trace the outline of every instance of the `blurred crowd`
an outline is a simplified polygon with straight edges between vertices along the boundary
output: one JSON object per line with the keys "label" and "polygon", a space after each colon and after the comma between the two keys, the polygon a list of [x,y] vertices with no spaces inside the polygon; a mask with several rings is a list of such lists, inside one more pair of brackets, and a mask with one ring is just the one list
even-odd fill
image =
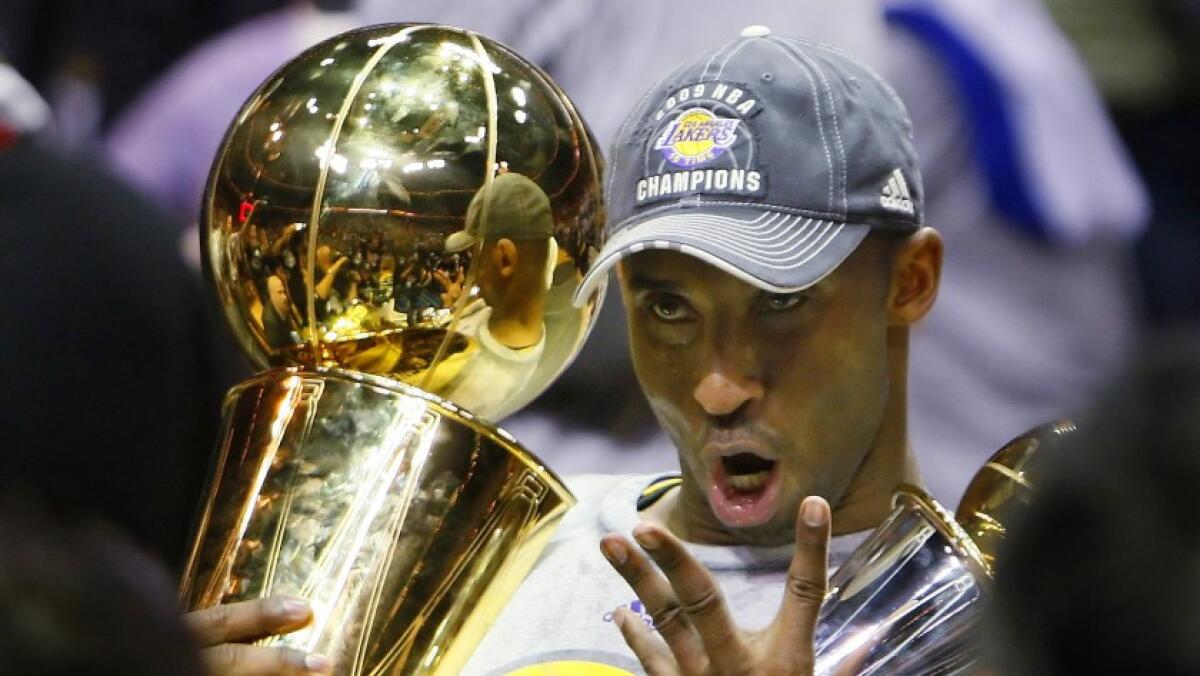
{"label": "blurred crowd", "polygon": [[[338,331],[332,320],[360,305],[379,311],[372,321],[360,320],[357,325],[369,324],[395,328],[420,326],[423,316],[452,305],[462,293],[471,252],[443,256],[439,239],[424,231],[406,232],[390,231],[386,237],[378,232],[344,232],[339,246],[319,244],[314,255],[314,271],[317,321],[328,330]],[[251,268],[244,293],[251,299],[252,311],[267,331],[269,345],[282,346],[301,341],[294,328],[303,324],[306,311],[307,268],[297,262],[307,260],[307,238],[294,236],[307,225],[299,222],[288,225],[272,240],[267,231],[248,222],[241,230],[240,244]]]}
{"label": "blurred crowd", "polygon": [[[17,532],[53,562],[71,555],[42,536],[60,530],[96,554],[96,576],[144,565],[177,572],[217,431],[222,392],[250,372],[203,285],[196,228],[205,178],[229,121],[260,81],[307,46],[355,25],[406,20],[460,24],[505,42],[546,69],[565,88],[603,146],[643,89],[681,60],[732,37],[734,28],[752,23],[837,44],[861,56],[893,82],[915,121],[930,223],[946,237],[945,284],[934,313],[913,336],[911,374],[913,441],[930,491],[952,506],[976,468],[1006,440],[1039,423],[1082,412],[1107,391],[1087,420],[1106,423],[1063,454],[1048,475],[1071,490],[1028,517],[1032,523],[1087,524],[1078,546],[1120,549],[1121,537],[1138,529],[1085,493],[1128,501],[1165,491],[1152,518],[1190,517],[1161,534],[1193,542],[1197,524],[1183,481],[1165,466],[1190,476],[1200,451],[1194,429],[1153,436],[1156,425],[1196,425],[1196,339],[1162,344],[1146,337],[1200,320],[1200,168],[1191,157],[1200,142],[1200,2],[1193,0],[873,0],[708,3],[682,14],[672,5],[621,0],[515,0],[501,4],[456,0],[255,0],[251,2],[8,0],[0,7],[0,224],[8,237],[0,251],[4,328],[0,496],[34,503],[52,517],[0,516],[0,628],[12,626],[5,614],[25,610],[8,596],[22,581],[66,579],[60,570],[11,558]],[[299,343],[306,286],[316,290],[319,322],[368,305],[388,327],[416,327],[466,293],[469,252],[447,256],[440,238],[415,232],[356,234],[317,249],[310,281],[303,222],[272,233],[248,220],[236,232],[255,269],[246,291],[271,346]],[[612,294],[583,353],[548,392],[504,425],[561,473],[670,468],[674,452],[636,391],[619,303]],[[1016,659],[1079,665],[1082,651],[1121,644],[1122,632],[1109,626],[1074,634],[1068,658],[1035,641]],[[1153,575],[1155,562],[1131,555],[1086,579],[1111,591],[1121,574]],[[1033,528],[1017,559],[1035,570],[1033,549],[1065,560],[1057,535]],[[77,521],[112,523],[155,560],[148,563],[99,535]],[[160,626],[161,598],[134,584],[108,593],[150,598],[138,626]],[[1068,587],[1020,601],[1049,607],[1051,595],[1083,605],[1083,593]],[[1136,621],[1139,599],[1115,595],[1106,608]],[[1167,670],[1199,661],[1169,647],[1160,652]],[[1169,420],[1153,405],[1165,391],[1181,397]],[[25,662],[4,670],[14,648],[0,651],[0,673],[33,673]],[[1000,581],[1017,589],[1041,589],[1016,572]],[[1137,490],[1113,480],[1106,470],[1125,467]],[[190,649],[186,639],[162,628],[164,644]],[[1186,627],[1196,611],[1173,609],[1170,620]],[[135,673],[187,673],[191,667],[146,668]],[[1132,360],[1124,385],[1103,388]],[[65,602],[52,628],[76,612]],[[1010,626],[1029,616],[1007,607]],[[1151,595],[1156,607],[1172,606],[1167,596]],[[1045,622],[1072,621],[1064,609]],[[1092,471],[1072,476],[1068,461]]]}

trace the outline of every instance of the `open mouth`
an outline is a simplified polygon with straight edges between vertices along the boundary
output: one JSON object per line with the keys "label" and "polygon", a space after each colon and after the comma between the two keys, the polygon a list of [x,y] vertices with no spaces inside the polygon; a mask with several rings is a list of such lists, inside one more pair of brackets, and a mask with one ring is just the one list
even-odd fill
{"label": "open mouth", "polygon": [[769,521],[774,514],[780,490],[780,474],[777,461],[751,452],[743,451],[720,456],[719,460],[712,465],[712,482],[709,493],[710,502],[717,517],[729,527],[744,527],[758,525]]}
{"label": "open mouth", "polygon": [[722,457],[721,462],[730,487],[736,492],[747,493],[761,490],[765,485],[776,462],[751,453],[739,453],[734,455]]}

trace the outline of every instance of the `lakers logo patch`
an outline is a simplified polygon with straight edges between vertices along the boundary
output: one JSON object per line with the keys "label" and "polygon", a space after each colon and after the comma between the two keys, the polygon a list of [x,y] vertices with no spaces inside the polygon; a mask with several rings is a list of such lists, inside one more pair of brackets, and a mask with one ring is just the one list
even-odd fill
{"label": "lakers logo patch", "polygon": [[654,126],[644,142],[645,169],[635,185],[635,198],[638,205],[673,198],[686,194],[713,195],[759,195],[765,192],[766,174],[757,167],[757,151],[754,139],[753,119],[761,109],[760,100],[746,87],[728,82],[705,82],[682,86],[669,92],[667,97],[646,122]]}
{"label": "lakers logo patch", "polygon": [[738,138],[739,119],[723,118],[704,108],[692,108],[682,112],[661,132],[654,145],[655,149],[660,150],[667,161],[678,167],[689,168],[706,164],[721,156]]}

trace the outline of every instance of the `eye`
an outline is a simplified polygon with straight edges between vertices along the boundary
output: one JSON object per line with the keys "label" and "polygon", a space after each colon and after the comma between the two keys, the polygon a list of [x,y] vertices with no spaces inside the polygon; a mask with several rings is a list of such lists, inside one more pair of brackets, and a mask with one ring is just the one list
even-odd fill
{"label": "eye", "polygon": [[667,321],[677,320],[681,316],[683,312],[681,304],[677,301],[673,300],[660,300],[652,303],[650,307],[652,313],[660,319]]}
{"label": "eye", "polygon": [[766,311],[771,312],[780,312],[788,310],[798,306],[804,302],[808,297],[802,293],[792,293],[790,294],[770,294],[766,296],[763,301],[763,306]]}
{"label": "eye", "polygon": [[647,299],[647,306],[651,314],[660,321],[667,322],[677,322],[685,320],[692,314],[686,302],[680,298],[670,295],[658,295]]}

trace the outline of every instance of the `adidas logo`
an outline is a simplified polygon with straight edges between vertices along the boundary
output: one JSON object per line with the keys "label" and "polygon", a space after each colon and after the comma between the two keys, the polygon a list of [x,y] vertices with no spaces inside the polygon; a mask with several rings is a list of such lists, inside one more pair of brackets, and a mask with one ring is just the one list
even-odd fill
{"label": "adidas logo", "polygon": [[912,217],[916,214],[907,182],[901,170],[897,168],[889,178],[887,184],[883,187],[880,200],[883,207],[890,210],[906,213]]}

